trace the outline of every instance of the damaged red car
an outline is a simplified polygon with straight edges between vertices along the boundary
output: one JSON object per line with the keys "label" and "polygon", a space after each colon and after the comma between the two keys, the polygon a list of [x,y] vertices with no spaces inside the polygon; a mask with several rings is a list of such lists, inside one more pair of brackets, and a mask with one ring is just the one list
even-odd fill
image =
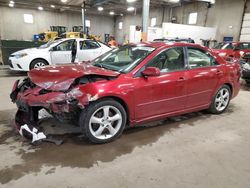
{"label": "damaged red car", "polygon": [[42,67],[30,71],[27,78],[20,83],[16,80],[11,95],[11,100],[17,104],[18,110],[16,117],[16,121],[19,125],[24,124],[35,124],[38,119],[38,110],[45,109],[55,117],[64,120],[69,120],[76,121],[82,132],[89,140],[95,143],[104,143],[112,141],[121,135],[126,126],[134,126],[143,123],[181,114],[207,109],[212,113],[219,114],[225,111],[229,104],[230,100],[238,94],[240,87],[240,67],[238,62],[227,62],[215,53],[207,48],[195,44],[181,43],[147,42],[149,43],[130,44],[108,52],[91,62],[84,62],[76,64],[72,64]]}

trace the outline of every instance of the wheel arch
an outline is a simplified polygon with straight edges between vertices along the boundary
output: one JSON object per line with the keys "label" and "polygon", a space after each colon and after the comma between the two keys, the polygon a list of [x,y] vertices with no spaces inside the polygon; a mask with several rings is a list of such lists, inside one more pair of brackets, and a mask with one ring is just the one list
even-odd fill
{"label": "wheel arch", "polygon": [[41,60],[45,61],[49,66],[49,62],[44,58],[36,58],[32,60],[29,65],[29,70],[31,70],[31,66],[32,62],[34,62],[36,60]]}
{"label": "wheel arch", "polygon": [[226,85],[230,88],[231,92],[231,98],[233,95],[233,91],[234,93],[233,89],[233,85],[230,83],[224,83],[224,85]]}
{"label": "wheel arch", "polygon": [[127,118],[127,123],[129,126],[130,122],[130,110],[127,104],[122,98],[115,96],[104,96],[100,98],[96,101],[108,99],[112,99],[120,103],[123,107],[126,112]]}

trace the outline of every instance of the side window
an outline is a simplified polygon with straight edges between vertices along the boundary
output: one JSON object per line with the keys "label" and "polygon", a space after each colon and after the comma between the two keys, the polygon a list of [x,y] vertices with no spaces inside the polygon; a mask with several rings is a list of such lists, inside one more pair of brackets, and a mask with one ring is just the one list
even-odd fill
{"label": "side window", "polygon": [[54,48],[55,51],[71,51],[72,50],[72,46],[73,46],[75,40],[69,40],[64,42],[63,42],[58,45],[55,47]]}
{"label": "side window", "polygon": [[99,48],[100,47],[98,43],[94,41],[88,40],[83,40],[85,41],[80,41],[80,50],[93,49]]}
{"label": "side window", "polygon": [[240,42],[239,47],[241,50],[246,50],[250,49],[250,43],[241,43]]}
{"label": "side window", "polygon": [[189,67],[192,69],[206,67],[217,65],[218,65],[218,63],[215,59],[210,53],[198,48],[188,48],[188,57]]}
{"label": "side window", "polygon": [[168,49],[167,50],[162,52],[151,60],[149,62],[146,66],[147,67],[155,67],[159,68],[161,72],[170,72],[177,71],[185,69],[184,52],[182,47],[177,47]]}

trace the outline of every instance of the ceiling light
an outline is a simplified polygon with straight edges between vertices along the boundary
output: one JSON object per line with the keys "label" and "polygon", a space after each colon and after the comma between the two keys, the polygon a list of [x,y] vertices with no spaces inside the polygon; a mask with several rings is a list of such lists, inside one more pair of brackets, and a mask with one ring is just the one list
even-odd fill
{"label": "ceiling light", "polygon": [[137,1],[135,0],[127,0],[128,3],[131,3]]}
{"label": "ceiling light", "polygon": [[110,15],[114,15],[115,14],[114,11],[110,11],[109,13]]}
{"label": "ceiling light", "polygon": [[123,16],[123,14],[120,14],[120,16]]}
{"label": "ceiling light", "polygon": [[38,10],[42,10],[40,11],[44,10],[42,6],[40,6],[39,5]]}
{"label": "ceiling light", "polygon": [[102,7],[98,7],[98,9],[97,7],[98,11],[103,11],[105,9]]}
{"label": "ceiling light", "polygon": [[55,8],[55,5],[50,5],[51,8]]}
{"label": "ceiling light", "polygon": [[9,1],[9,4],[14,4],[16,2],[12,1]]}
{"label": "ceiling light", "polygon": [[66,3],[68,1],[66,0],[61,0],[62,3]]}
{"label": "ceiling light", "polygon": [[14,4],[13,3],[9,3],[9,7],[14,7]]}
{"label": "ceiling light", "polygon": [[134,11],[136,9],[133,7],[129,7],[128,6],[127,11]]}

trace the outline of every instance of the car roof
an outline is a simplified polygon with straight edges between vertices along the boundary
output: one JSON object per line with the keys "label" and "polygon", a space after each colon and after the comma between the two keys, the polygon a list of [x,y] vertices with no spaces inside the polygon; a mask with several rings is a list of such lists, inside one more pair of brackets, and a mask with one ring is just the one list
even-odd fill
{"label": "car roof", "polygon": [[194,39],[191,38],[158,38],[154,39],[154,41],[189,41]]}
{"label": "car roof", "polygon": [[72,39],[79,40],[92,40],[92,39],[78,38],[61,38],[55,41],[61,41],[74,40]]}
{"label": "car roof", "polygon": [[131,44],[138,46],[144,46],[156,48],[166,47],[177,46],[187,46],[200,47],[204,48],[205,47],[198,44],[189,43],[183,42],[170,42],[158,41],[154,41],[152,42],[147,42],[133,43]]}

